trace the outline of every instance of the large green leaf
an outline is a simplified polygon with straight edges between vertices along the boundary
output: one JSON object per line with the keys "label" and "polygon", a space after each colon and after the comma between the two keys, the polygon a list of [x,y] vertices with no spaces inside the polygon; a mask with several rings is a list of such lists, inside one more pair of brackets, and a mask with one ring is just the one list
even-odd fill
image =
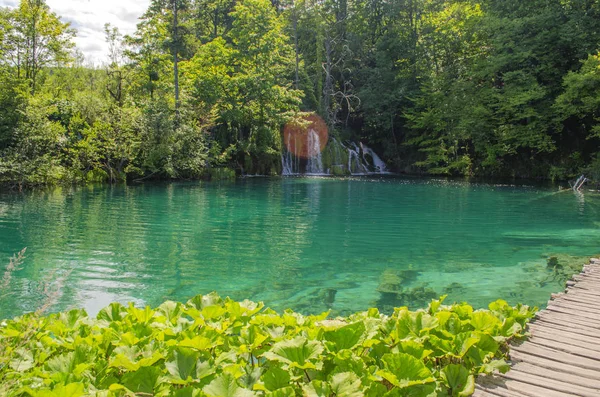
{"label": "large green leaf", "polygon": [[434,315],[438,311],[441,306],[443,302],[447,297],[447,295],[442,295],[439,300],[432,300],[429,306],[428,311],[429,314]]}
{"label": "large green leaf", "polygon": [[241,388],[233,375],[225,373],[216,378],[209,384],[203,388],[203,392],[210,397],[249,397],[257,395],[252,391]]}
{"label": "large green leaf", "polygon": [[35,364],[32,351],[24,348],[20,348],[15,351],[14,358],[10,362],[10,367],[14,370],[19,372],[23,372],[27,371],[32,368]]}
{"label": "large green leaf", "polygon": [[191,348],[202,351],[203,350],[208,350],[216,346],[214,345],[212,340],[203,336],[198,335],[193,338],[186,338],[177,344],[181,347],[186,347]]}
{"label": "large green leaf", "polygon": [[119,303],[111,303],[110,305],[100,311],[96,316],[98,320],[104,320],[109,322],[118,321],[122,320],[127,313],[127,309]]}
{"label": "large green leaf", "polygon": [[332,378],[330,382],[332,392],[335,393],[335,397],[363,397],[364,393],[362,392],[361,381],[355,373],[349,372],[335,374]]}
{"label": "large green leaf", "polygon": [[265,396],[270,397],[296,397],[296,394],[293,387],[289,386],[284,388],[278,389],[274,391],[268,391],[265,395]]}
{"label": "large green leaf", "polygon": [[504,320],[500,330],[500,335],[507,337],[520,334],[523,328],[516,320],[516,319],[511,317]]}
{"label": "large green leaf", "polygon": [[123,385],[135,393],[142,393],[153,394],[159,377],[162,372],[160,368],[156,367],[143,367],[134,372],[129,372],[123,375],[122,380]]}
{"label": "large green leaf", "polygon": [[401,340],[410,337],[421,337],[426,332],[436,327],[439,323],[437,318],[423,312],[410,312],[405,310],[400,313],[396,326],[396,338]]}
{"label": "large green leaf", "polygon": [[324,337],[327,341],[331,342],[330,347],[332,344],[333,348],[332,351],[337,352],[343,349],[350,349],[359,343],[365,332],[365,326],[363,322],[356,322],[356,323],[347,325],[332,331],[325,332]]}
{"label": "large green leaf", "polygon": [[192,306],[201,311],[204,307],[218,305],[223,305],[223,300],[219,295],[214,292],[206,295],[198,295],[190,299],[187,304]]}
{"label": "large green leaf", "polygon": [[154,365],[158,361],[164,358],[163,354],[159,350],[154,350],[149,344],[144,350],[140,350],[137,346],[119,346],[114,350],[115,356],[110,359],[109,366],[113,367],[123,368],[129,371],[135,371],[141,367]]}
{"label": "large green leaf", "polygon": [[201,380],[210,376],[214,374],[216,370],[215,365],[211,364],[211,362],[198,360],[197,364],[196,365],[196,379]]}
{"label": "large green leaf", "polygon": [[377,373],[395,386],[401,388],[428,383],[435,382],[432,372],[428,369],[422,361],[408,354],[402,353],[395,354],[387,354],[382,357],[385,369]]}
{"label": "large green leaf", "polygon": [[459,357],[463,357],[467,353],[469,349],[480,341],[480,335],[475,333],[464,332],[457,335],[455,339],[454,352]]}
{"label": "large green leaf", "polygon": [[330,397],[332,393],[331,387],[328,382],[323,381],[319,380],[314,380],[306,385],[302,385],[303,392],[303,396],[308,397]]}
{"label": "large green leaf", "polygon": [[85,390],[84,384],[80,383],[70,383],[66,385],[58,384],[55,388],[51,390],[45,389],[38,390],[32,389],[28,389],[29,394],[33,397],[80,397],[86,395]]}
{"label": "large green leaf", "polygon": [[501,359],[496,359],[482,365],[481,372],[490,374],[496,371],[498,371],[502,373],[506,373],[510,368],[510,364],[509,364],[505,361]]}
{"label": "large green leaf", "polygon": [[450,390],[453,396],[468,396],[473,394],[475,386],[474,376],[470,373],[468,369],[462,365],[458,364],[450,364],[443,368],[441,372],[442,378],[447,386]]}
{"label": "large green leaf", "polygon": [[174,351],[172,359],[165,363],[168,372],[175,377],[184,381],[195,374],[196,363],[200,354],[188,348],[179,348]]}
{"label": "large green leaf", "polygon": [[290,382],[290,376],[288,372],[276,366],[273,366],[262,375],[261,379],[267,389],[273,391],[288,386]]}
{"label": "large green leaf", "polygon": [[501,325],[500,320],[495,316],[488,312],[482,311],[475,311],[471,316],[470,323],[473,327],[475,331],[486,332],[490,332]]}
{"label": "large green leaf", "polygon": [[182,312],[182,304],[178,302],[170,301],[166,301],[157,308],[157,312],[163,314],[167,320],[172,324],[178,323],[177,321]]}
{"label": "large green leaf", "polygon": [[398,348],[399,352],[409,354],[420,360],[424,359],[432,353],[432,350],[426,349],[422,343],[416,341],[410,340],[405,340],[398,344]]}
{"label": "large green leaf", "polygon": [[270,360],[283,362],[291,366],[303,369],[314,369],[316,368],[315,364],[318,360],[320,354],[323,350],[323,346],[318,341],[310,341],[303,337],[297,337],[291,340],[282,341],[275,344],[270,351],[264,353],[262,356]]}

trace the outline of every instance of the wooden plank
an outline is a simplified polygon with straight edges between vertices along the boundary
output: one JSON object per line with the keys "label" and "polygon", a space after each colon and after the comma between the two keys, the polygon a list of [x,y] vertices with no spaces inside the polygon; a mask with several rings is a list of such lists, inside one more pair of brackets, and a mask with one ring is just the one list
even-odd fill
{"label": "wooden plank", "polygon": [[600,339],[595,338],[577,337],[578,336],[572,337],[563,333],[554,332],[549,332],[544,329],[540,329],[532,334],[532,337],[535,338],[545,339],[549,341],[555,341],[564,344],[571,345],[575,347],[583,348],[595,352],[600,358]]}
{"label": "wooden plank", "polygon": [[568,299],[575,299],[587,302],[588,303],[597,304],[600,300],[600,296],[590,296],[584,293],[578,293],[578,292],[571,289],[572,290],[568,290],[568,294],[567,292],[566,297]]}
{"label": "wooden plank", "polygon": [[592,360],[597,360],[600,356],[598,352],[576,346],[566,344],[542,338],[539,338],[534,336],[527,341],[530,343],[567,353],[591,359]]}
{"label": "wooden plank", "polygon": [[579,288],[582,288],[598,292],[600,292],[600,286],[596,280],[588,280],[586,277],[586,280],[582,281],[569,281],[568,280],[567,285],[572,286],[570,285],[575,286]]}
{"label": "wooden plank", "polygon": [[590,299],[583,296],[579,296],[575,294],[565,294],[559,298],[556,299],[558,300],[562,300],[579,304],[592,305],[600,305],[600,299]]}
{"label": "wooden plank", "polygon": [[579,311],[583,315],[589,317],[594,320],[600,323],[600,315],[598,309],[599,308],[587,307],[570,303],[559,302],[555,301],[550,301],[547,307],[553,307],[561,310],[566,312],[564,313],[574,316],[579,316]]}
{"label": "wooden plank", "polygon": [[568,290],[568,294],[572,297],[577,297],[577,299],[584,299],[588,301],[596,302],[600,301],[600,295],[592,295],[588,294],[586,290],[572,288],[572,289]]}
{"label": "wooden plank", "polygon": [[570,374],[560,370],[550,369],[534,365],[530,363],[523,362],[514,365],[510,371],[521,372],[559,381],[564,383],[577,385],[595,390],[600,396],[600,378],[592,379],[583,377],[576,374]]}
{"label": "wooden plank", "polygon": [[[509,397],[514,396],[541,397],[570,397],[577,396],[576,394],[564,393],[559,392],[523,382],[503,378],[502,379],[486,377],[483,379],[479,378],[478,381],[488,392],[497,393],[500,395]],[[511,393],[506,395],[503,389],[506,389]]]}
{"label": "wooden plank", "polygon": [[589,270],[578,274],[574,275],[570,278],[577,281],[584,280],[590,278],[590,279],[599,278],[600,280],[600,273],[598,273],[592,269]]}
{"label": "wooden plank", "polygon": [[577,285],[570,287],[569,289],[577,292],[583,294],[590,296],[596,297],[600,297],[600,291],[593,291],[584,287],[581,287]]}
{"label": "wooden plank", "polygon": [[565,331],[575,333],[584,336],[594,337],[598,337],[598,332],[595,330],[590,330],[584,329],[580,327],[575,327],[571,324],[567,324],[561,323],[558,324],[550,322],[547,322],[540,320],[534,323],[530,324],[530,328],[534,326],[541,327],[549,328],[549,330],[555,329],[561,331]]}
{"label": "wooden plank", "polygon": [[571,283],[567,283],[568,288],[569,290],[574,289],[580,291],[582,291],[588,294],[596,296],[600,296],[600,288],[596,283],[578,282],[572,282],[572,285]]}
{"label": "wooden plank", "polygon": [[543,311],[536,314],[537,318],[544,320],[553,321],[555,322],[571,324],[575,326],[581,326],[593,331],[600,330],[600,322],[596,322],[590,319],[584,319],[573,316],[563,313],[555,311]]}
{"label": "wooden plank", "polygon": [[523,353],[517,351],[511,350],[510,355],[511,360],[516,363],[521,362],[529,363],[536,366],[576,375],[594,380],[598,380],[598,371],[588,369],[577,366],[564,363],[545,358]]}
{"label": "wooden plank", "polygon": [[499,385],[495,387],[489,384],[487,388],[477,385],[476,386],[476,390],[473,396],[476,397],[480,396],[503,397],[520,397],[525,396],[521,394],[507,389]]}
{"label": "wooden plank", "polygon": [[600,361],[590,359],[559,351],[553,349],[532,344],[525,343],[520,346],[511,346],[511,350],[513,350],[524,354],[528,354],[576,366],[596,371],[600,371]]}
{"label": "wooden plank", "polygon": [[582,397],[598,397],[600,394],[600,389],[590,388],[570,383],[563,382],[558,380],[536,375],[523,373],[518,371],[510,371],[505,374],[500,374],[501,377],[512,380],[551,390],[562,393],[573,393]]}
{"label": "wooden plank", "polygon": [[[503,397],[503,395],[501,394],[491,394],[493,393],[487,391],[483,388],[476,384],[476,388],[473,397]],[[513,396],[512,394],[509,396]],[[507,392],[509,392],[508,389]]]}
{"label": "wooden plank", "polygon": [[583,281],[587,281],[587,280],[596,282],[599,281],[600,281],[600,275],[594,274],[581,274],[579,275],[574,275],[572,278],[572,280],[578,282]]}
{"label": "wooden plank", "polygon": [[570,344],[596,351],[600,353],[600,338],[591,337],[574,333],[573,332],[563,331],[541,327],[530,328],[532,336],[553,340],[563,343]]}
{"label": "wooden plank", "polygon": [[587,296],[584,294],[578,294],[576,290],[571,289],[567,289],[562,295],[566,298],[573,298],[582,299],[593,303],[600,302],[600,297],[594,296]]}
{"label": "wooden plank", "polygon": [[587,291],[589,293],[597,295],[600,294],[600,292],[596,285],[588,285],[591,283],[583,282],[568,281],[567,284],[569,289],[579,289]]}
{"label": "wooden plank", "polygon": [[557,316],[551,316],[552,312],[550,315],[543,317],[538,317],[538,320],[541,322],[564,326],[565,324],[569,324],[569,327],[580,330],[582,334],[585,333],[589,335],[596,336],[599,331],[597,328],[591,327],[574,322],[569,323],[569,320],[565,320],[564,318],[557,318]]}
{"label": "wooden plank", "polygon": [[600,316],[600,305],[594,305],[590,303],[589,304],[573,302],[568,300],[562,299],[556,299],[549,302],[549,304],[567,308],[573,310],[580,310],[591,314],[595,314]]}
{"label": "wooden plank", "polygon": [[598,326],[600,329],[600,316],[595,313],[590,313],[582,311],[576,311],[573,309],[550,303],[546,309],[550,311],[564,314],[570,316],[579,320],[583,320],[587,323]]}
{"label": "wooden plank", "polygon": [[547,303],[549,305],[558,306],[575,311],[580,310],[587,313],[597,315],[600,319],[600,307],[596,305],[581,303],[572,302],[564,299],[556,299]]}

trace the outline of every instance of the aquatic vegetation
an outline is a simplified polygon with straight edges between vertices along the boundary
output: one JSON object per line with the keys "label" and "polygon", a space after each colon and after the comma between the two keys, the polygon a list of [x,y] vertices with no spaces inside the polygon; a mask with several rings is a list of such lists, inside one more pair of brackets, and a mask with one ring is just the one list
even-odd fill
{"label": "aquatic vegetation", "polygon": [[453,294],[459,295],[463,293],[465,291],[465,287],[461,284],[456,282],[454,282],[445,287],[444,290],[444,294],[450,295]]}
{"label": "aquatic vegetation", "polygon": [[546,267],[552,273],[542,280],[540,284],[544,284],[549,282],[553,282],[563,284],[575,274],[579,273],[583,269],[583,265],[587,263],[588,257],[574,256],[566,254],[553,254],[547,256]]}
{"label": "aquatic vegetation", "polygon": [[405,307],[396,308],[391,316],[383,315],[375,308],[343,318],[328,319],[328,312],[314,316],[304,316],[289,310],[279,314],[259,303],[223,299],[214,294],[195,296],[185,304],[168,300],[156,308],[140,308],[113,303],[99,312],[97,318],[90,318],[83,309],[43,316],[31,314],[2,322],[0,328],[0,395],[63,396],[202,396],[385,396],[470,395],[474,390],[475,375],[508,369],[505,359],[509,340],[524,336],[526,324],[536,311],[526,306],[512,307],[502,300],[491,303],[488,310],[475,310],[465,303],[443,306],[443,299],[431,301],[427,309],[411,312]]}
{"label": "aquatic vegetation", "polygon": [[402,270],[386,269],[380,278],[380,283],[377,289],[381,297],[377,300],[376,305],[379,309],[385,312],[392,312],[394,307],[405,306],[414,308],[426,306],[428,302],[440,296],[437,292],[427,286],[427,283],[422,283],[412,288],[408,288],[408,284],[410,284],[417,280],[420,272],[410,269]]}

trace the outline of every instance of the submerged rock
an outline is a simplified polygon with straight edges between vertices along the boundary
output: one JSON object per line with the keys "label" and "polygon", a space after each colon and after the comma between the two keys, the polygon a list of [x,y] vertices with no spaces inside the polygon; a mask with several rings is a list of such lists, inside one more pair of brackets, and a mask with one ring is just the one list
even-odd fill
{"label": "submerged rock", "polygon": [[335,300],[335,297],[337,293],[337,290],[333,288],[327,288],[320,293],[320,297],[325,305],[325,306],[330,307],[332,306]]}
{"label": "submerged rock", "polygon": [[429,287],[426,282],[412,288],[407,287],[418,278],[420,272],[410,269],[400,270],[390,269],[386,269],[380,278],[380,283],[377,289],[380,295],[379,300],[375,303],[378,308],[385,312],[391,312],[396,307],[407,306],[411,308],[419,308],[427,306],[431,300],[436,298],[440,295],[436,291]]}

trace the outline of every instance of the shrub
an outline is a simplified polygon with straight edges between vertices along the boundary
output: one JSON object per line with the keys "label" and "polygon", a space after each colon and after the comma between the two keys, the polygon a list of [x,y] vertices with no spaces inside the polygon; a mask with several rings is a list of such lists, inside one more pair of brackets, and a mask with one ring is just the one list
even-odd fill
{"label": "shrub", "polygon": [[154,309],[112,304],[100,311],[96,318],[90,318],[82,309],[43,316],[29,314],[3,322],[0,328],[0,395],[61,396],[232,396],[383,396],[469,395],[473,392],[475,375],[509,368],[504,360],[510,339],[524,335],[524,327],[535,311],[525,306],[512,307],[502,300],[491,303],[488,310],[475,310],[465,303],[443,306],[442,299],[432,301],[427,309],[413,312],[398,307],[390,317],[372,309],[343,318],[327,319],[328,313],[314,316],[305,316],[289,310],[280,315],[258,303],[223,299],[214,294],[195,296],[185,304],[168,301]]}

